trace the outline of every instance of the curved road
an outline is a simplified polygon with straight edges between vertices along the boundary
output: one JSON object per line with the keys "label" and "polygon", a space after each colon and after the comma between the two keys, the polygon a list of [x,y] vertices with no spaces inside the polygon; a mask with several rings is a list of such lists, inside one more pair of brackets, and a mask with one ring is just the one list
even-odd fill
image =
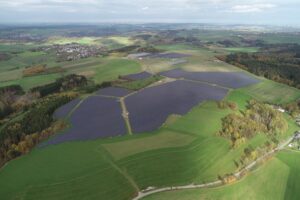
{"label": "curved road", "polygon": [[[220,180],[216,181],[203,184],[193,184],[181,186],[174,186],[148,190],[144,191],[140,191],[136,197],[131,200],[139,200],[145,197],[153,194],[162,192],[175,190],[192,189],[203,188],[219,186],[223,184],[224,183]],[[269,152],[266,153],[258,158],[254,161],[249,164],[244,168],[238,172],[237,172],[233,175],[238,178],[241,178],[243,172],[248,171],[253,168],[256,164],[264,159],[269,156],[276,152],[281,150],[287,145],[294,139],[294,136],[289,137],[286,141],[282,143],[277,147]]]}

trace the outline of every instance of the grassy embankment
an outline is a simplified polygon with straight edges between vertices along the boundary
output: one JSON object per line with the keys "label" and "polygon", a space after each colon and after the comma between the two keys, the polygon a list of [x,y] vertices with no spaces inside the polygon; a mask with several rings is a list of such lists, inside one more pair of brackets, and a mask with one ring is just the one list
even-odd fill
{"label": "grassy embankment", "polygon": [[299,179],[300,161],[300,152],[283,151],[262,166],[240,181],[234,184],[228,185],[218,188],[205,189],[185,190],[160,193],[144,198],[146,200],[156,200],[161,199],[170,200],[168,199],[177,200],[191,200],[212,199],[216,200],[221,199],[230,199],[234,200],[243,199],[247,200],[258,199],[266,199],[279,200],[288,199],[300,199],[300,188],[298,183]]}

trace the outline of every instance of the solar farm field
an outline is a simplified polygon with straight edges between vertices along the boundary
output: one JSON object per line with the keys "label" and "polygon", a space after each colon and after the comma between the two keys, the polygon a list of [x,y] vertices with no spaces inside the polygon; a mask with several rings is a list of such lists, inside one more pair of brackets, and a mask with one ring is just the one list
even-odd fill
{"label": "solar farm field", "polygon": [[189,72],[179,69],[169,70],[171,71],[162,72],[161,75],[162,75],[173,78],[184,78],[190,80],[205,82],[222,86],[230,88],[237,88],[244,87],[249,85],[254,84],[259,82],[259,80],[246,74],[242,72]]}
{"label": "solar farm field", "polygon": [[70,102],[61,107],[54,112],[53,117],[56,118],[67,118],[70,113],[75,107],[77,105],[82,101],[80,100],[82,99],[78,98],[74,100],[73,100]]}
{"label": "solar farm field", "polygon": [[[167,76],[178,78],[184,76],[187,80],[177,80],[150,87],[145,88],[135,92],[126,89],[115,87],[110,87],[101,89],[91,96],[82,100],[79,104],[79,100],[75,100],[59,109],[55,112],[55,116],[62,116],[70,121],[70,128],[62,133],[49,140],[46,144],[55,144],[68,141],[93,139],[128,134],[154,131],[161,127],[172,114],[184,115],[188,112],[195,106],[204,101],[221,101],[227,94],[229,89],[221,87],[227,85],[235,88],[256,83],[259,81],[243,73],[215,72],[208,73],[206,72],[197,72],[192,73],[181,70],[173,70],[166,72]],[[132,76],[139,81],[148,80],[144,77],[148,73],[139,73]],[[219,76],[224,78],[220,83]],[[203,83],[197,80],[205,80]]]}
{"label": "solar farm field", "polygon": [[122,112],[120,103],[116,99],[97,96],[91,96],[84,100],[76,110],[71,114],[70,119],[71,127],[63,133],[56,136],[48,141],[47,144],[55,144],[64,142],[68,141],[79,140],[88,140],[95,139],[101,137],[109,137],[121,135],[126,133],[126,127],[123,119],[121,115]]}
{"label": "solar farm field", "polygon": [[124,76],[124,78],[129,79],[136,80],[140,80],[144,79],[149,78],[153,75],[148,72],[144,72],[146,71],[143,72],[134,74],[130,74],[126,76]]}
{"label": "solar farm field", "polygon": [[148,131],[152,131],[160,127],[166,120],[169,115],[174,114],[179,114],[183,115],[188,112],[191,108],[204,101],[211,100],[221,100],[227,93],[226,89],[219,88],[208,85],[198,83],[194,83],[186,81],[175,81],[173,82],[158,86],[144,89],[144,90],[130,96],[125,100],[129,114],[129,118],[132,125],[133,132],[138,133]]}
{"label": "solar farm field", "polygon": [[[55,144],[67,141],[93,139],[100,137],[109,137],[126,134],[127,132],[122,113],[129,113],[129,121],[133,132],[137,133],[153,131],[162,126],[167,119],[169,115],[174,114],[184,115],[195,106],[204,101],[214,100],[216,101],[224,98],[228,91],[225,89],[204,84],[185,81],[175,81],[169,83],[144,89],[133,94],[128,90],[121,88],[112,87],[101,89],[95,93],[95,95],[82,100],[78,99],[73,101],[57,110],[54,115],[56,117],[68,117],[70,121],[71,127],[67,130],[51,139],[46,143],[51,144]],[[119,97],[127,96],[124,103],[126,110],[121,110],[121,103]]]}

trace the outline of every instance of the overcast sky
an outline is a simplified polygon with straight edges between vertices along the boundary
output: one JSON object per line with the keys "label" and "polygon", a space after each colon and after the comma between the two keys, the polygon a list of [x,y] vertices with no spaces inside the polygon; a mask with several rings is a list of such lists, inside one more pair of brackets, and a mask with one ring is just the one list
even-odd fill
{"label": "overcast sky", "polygon": [[19,23],[42,22],[54,23],[83,22],[93,23],[102,22],[119,22],[124,23],[128,22],[132,23],[137,22],[184,22],[219,23],[265,24],[282,25],[300,25],[300,0],[0,0],[0,23]]}

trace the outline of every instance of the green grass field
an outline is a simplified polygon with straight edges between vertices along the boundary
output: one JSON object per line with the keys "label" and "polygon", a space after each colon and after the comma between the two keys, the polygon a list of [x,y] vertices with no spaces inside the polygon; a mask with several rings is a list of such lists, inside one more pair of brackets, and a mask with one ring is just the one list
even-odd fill
{"label": "green grass field", "polygon": [[115,84],[115,86],[120,87],[121,87],[131,90],[138,90],[146,87],[162,79],[162,77],[160,76],[152,76],[150,77],[145,79],[132,81],[126,82]]}
{"label": "green grass field", "polygon": [[27,44],[19,43],[18,44],[12,43],[0,43],[0,52],[11,53],[17,53],[22,52],[28,50],[37,46],[36,44],[31,44],[25,43]]}
{"label": "green grass field", "polygon": [[113,49],[123,47],[127,45],[131,45],[135,43],[135,41],[130,39],[129,37],[115,36],[112,36],[108,37],[53,37],[49,38],[46,44],[50,45],[55,44],[65,45],[66,44],[77,43],[83,45],[101,45],[106,47],[109,49]]}
{"label": "green grass field", "polygon": [[113,157],[116,160],[122,159],[135,154],[157,149],[166,148],[185,146],[189,144],[196,139],[196,136],[186,134],[182,134],[177,132],[165,129],[160,130],[145,136],[134,139],[119,142],[115,142],[106,144],[103,144],[103,146]]}
{"label": "green grass field", "polygon": [[127,199],[134,195],[136,190],[120,172],[111,164],[110,159],[103,151],[98,140],[91,142],[80,142],[68,143],[61,145],[56,145],[41,149],[35,149],[29,154],[11,162],[0,171],[1,178],[0,183],[1,188],[0,193],[2,199],[54,199],[99,199],[100,196],[103,199]]}
{"label": "green grass field", "polygon": [[45,54],[44,52],[40,52],[24,51],[24,52],[16,54],[13,54],[9,60],[3,61],[0,62],[0,73],[5,73],[5,72],[23,68],[29,66],[41,64],[51,64],[56,61],[55,60],[54,55],[50,54]]}
{"label": "green grass field", "polygon": [[250,53],[254,53],[259,51],[259,48],[255,47],[238,47],[236,48],[225,48],[225,50],[230,52],[232,53],[239,52]]}
{"label": "green grass field", "polygon": [[300,40],[297,34],[277,34],[268,33],[261,35],[261,39],[267,42],[268,43],[274,44],[285,43],[295,43],[300,44]]}
{"label": "green grass field", "polygon": [[[9,60],[0,62],[0,86],[4,86],[14,84],[19,84],[26,90],[27,90],[33,87],[49,83],[54,81],[58,78],[65,74],[70,74],[72,73],[84,75],[92,79],[97,83],[117,79],[119,75],[125,75],[139,72],[141,71],[141,67],[139,63],[134,61],[120,58],[108,57],[109,58],[94,57],[73,61],[60,62],[56,62],[54,55],[50,54],[49,55],[42,52],[36,52],[27,51],[15,55]],[[38,75],[30,77],[23,77],[22,71],[28,66],[36,65],[37,64],[47,64],[47,67],[61,67],[66,71],[63,73],[59,73],[42,75]]]}
{"label": "green grass field", "polygon": [[185,190],[155,194],[143,199],[148,200],[168,199],[177,200],[192,200],[212,199],[216,200],[227,199],[237,200],[242,199],[246,200],[263,199],[281,200],[283,199],[296,200],[300,198],[300,187],[298,183],[299,179],[300,161],[300,152],[282,151],[276,157],[266,163],[255,171],[251,173],[247,177],[236,183],[217,188],[205,189]]}
{"label": "green grass field", "polygon": [[49,38],[47,44],[58,44],[62,45],[66,44],[75,43],[86,45],[97,44],[96,40],[100,38],[90,37],[51,37],[53,38]]}
{"label": "green grass field", "polygon": [[95,74],[93,78],[94,79],[96,83],[100,83],[104,81],[114,80],[118,78],[118,76],[122,75],[126,75],[140,72],[141,70],[140,64],[138,62],[130,60],[119,58],[107,58],[103,60],[103,63],[99,64],[95,69]]}
{"label": "green grass field", "polygon": [[294,101],[300,98],[300,91],[295,88],[290,87],[283,84],[278,83],[269,80],[263,79],[264,80],[260,83],[244,88],[238,90],[238,91],[246,94],[257,100],[265,102],[267,102],[275,104],[280,104],[289,102]]}
{"label": "green grass field", "polygon": [[30,88],[42,85],[53,82],[58,78],[62,77],[62,74],[57,74],[58,73],[54,74],[40,75],[28,77],[23,77],[19,79],[13,80],[12,81],[0,82],[0,87],[10,85],[17,84],[21,85],[24,90],[29,90]]}
{"label": "green grass field", "polygon": [[[225,55],[226,51],[219,52],[220,49],[217,50],[200,47],[195,47],[187,45],[181,44],[175,44],[171,45],[159,45],[155,46],[156,48],[170,52],[175,52],[189,55],[188,57],[180,59],[163,59],[165,58],[147,59],[138,60],[141,64],[144,70],[154,73],[156,73],[176,68],[181,68],[187,71],[198,72],[205,72],[209,71],[214,72],[224,72],[241,71],[241,69],[217,59],[216,56],[221,55]],[[184,62],[177,64],[172,64],[179,60]]]}

